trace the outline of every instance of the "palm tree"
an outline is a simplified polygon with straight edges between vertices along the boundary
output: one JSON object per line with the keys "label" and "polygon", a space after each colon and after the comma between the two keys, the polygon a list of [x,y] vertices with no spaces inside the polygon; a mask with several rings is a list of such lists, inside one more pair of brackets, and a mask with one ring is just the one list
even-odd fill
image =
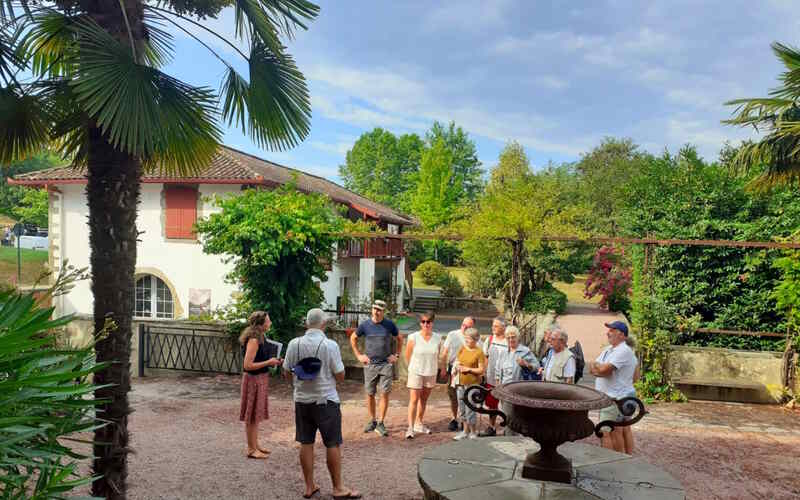
{"label": "palm tree", "polygon": [[[96,398],[104,400],[99,415],[111,424],[95,431],[93,472],[103,476],[92,485],[93,495],[111,498],[126,497],[131,334],[137,230],[136,221],[141,175],[153,169],[167,174],[195,172],[208,164],[221,141],[220,124],[235,125],[247,133],[258,145],[272,149],[290,148],[307,136],[310,125],[310,103],[305,79],[281,42],[318,15],[318,6],[305,0],[56,0],[52,3],[33,0],[1,0],[0,9],[0,164],[28,156],[46,145],[55,145],[66,159],[86,171],[91,255],[91,287],[94,297],[94,328],[99,333],[111,320],[117,329],[96,344],[97,362],[114,362],[95,376]],[[160,70],[173,55],[170,30],[179,30],[203,45],[226,69],[219,89],[192,86]],[[217,17],[225,6],[234,8],[236,40],[227,40],[203,24],[205,19]],[[203,40],[215,36],[249,67],[247,77],[239,73],[231,62]]]}
{"label": "palm tree", "polygon": [[744,142],[732,159],[732,166],[745,172],[756,171],[759,175],[752,181],[755,188],[767,188],[774,185],[797,182],[800,178],[800,50],[775,42],[771,47],[786,69],[779,78],[781,85],[768,92],[769,97],[737,99],[724,103],[735,107],[732,118],[723,122],[730,125],[749,126],[765,134],[758,142]]}

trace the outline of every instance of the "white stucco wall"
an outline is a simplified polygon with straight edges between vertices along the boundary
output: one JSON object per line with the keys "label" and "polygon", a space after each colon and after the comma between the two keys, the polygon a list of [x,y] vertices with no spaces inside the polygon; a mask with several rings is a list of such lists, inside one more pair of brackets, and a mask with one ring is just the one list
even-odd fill
{"label": "white stucco wall", "polygon": [[[137,248],[137,269],[148,268],[159,270],[174,287],[184,317],[188,317],[189,293],[190,288],[211,290],[211,309],[227,304],[236,288],[223,280],[229,269],[218,256],[203,254],[201,245],[195,241],[185,240],[167,240],[164,236],[162,210],[162,184],[142,184],[137,226],[142,233]],[[78,267],[89,267],[90,248],[88,240],[87,209],[83,185],[58,186],[62,192],[63,228],[60,235],[59,247],[62,255],[69,263]],[[79,283],[63,300],[63,313],[92,314],[93,300],[88,281]],[[200,197],[239,191],[239,185],[200,185]],[[197,217],[203,217],[217,210],[212,204],[203,201]]]}
{"label": "white stucco wall", "polygon": [[[163,184],[142,184],[137,226],[141,232],[137,249],[137,270],[156,269],[174,289],[181,314],[175,319],[189,317],[189,289],[211,289],[211,310],[228,303],[238,288],[224,281],[230,269],[218,256],[204,254],[199,243],[192,240],[165,239],[162,199]],[[51,263],[56,270],[65,260],[77,267],[89,267],[88,212],[83,185],[60,185],[60,193],[51,194]],[[334,262],[327,281],[320,283],[326,305],[335,307],[336,299],[340,294],[340,277],[350,277],[348,294],[356,301],[368,301],[374,289],[375,259],[347,258]],[[93,300],[88,281],[78,282],[69,294],[58,299],[55,304],[60,313],[92,314]],[[200,185],[200,198],[217,194],[240,193],[239,185]],[[219,210],[209,202],[201,201],[197,217],[203,217]],[[397,283],[402,283],[404,262],[398,266]],[[402,305],[402,291],[398,301]]]}
{"label": "white stucco wall", "polygon": [[359,271],[359,301],[366,301],[370,299],[374,289],[375,267],[375,259],[369,258],[363,258],[358,260],[360,268]]}
{"label": "white stucco wall", "polygon": [[333,263],[332,268],[327,274],[328,280],[320,284],[324,294],[324,299],[326,308],[335,308],[337,302],[336,299],[341,294],[340,283],[341,278],[348,278],[349,282],[349,288],[348,293],[354,300],[358,300],[359,295],[357,287],[359,286],[359,259],[353,258],[344,258]]}

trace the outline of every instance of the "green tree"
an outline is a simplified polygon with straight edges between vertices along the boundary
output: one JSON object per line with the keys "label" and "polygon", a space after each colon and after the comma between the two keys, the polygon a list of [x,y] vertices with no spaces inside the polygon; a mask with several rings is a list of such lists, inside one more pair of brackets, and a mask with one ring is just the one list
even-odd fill
{"label": "green tree", "polygon": [[372,200],[400,210],[407,210],[410,200],[409,194],[414,190],[414,176],[418,170],[425,145],[421,138],[415,134],[405,134],[398,137],[383,128],[376,128],[361,135],[346,155],[345,164],[339,166],[339,173],[346,187]]}
{"label": "green tree", "polygon": [[7,183],[8,178],[18,175],[57,166],[64,163],[59,157],[48,151],[42,151],[21,161],[15,162],[3,167],[0,172],[0,214],[4,214],[12,217],[17,217],[14,210],[20,203],[24,196],[28,193],[29,189],[22,186],[11,185]]}
{"label": "green tree", "polygon": [[511,184],[516,180],[532,175],[529,161],[522,145],[514,140],[506,145],[499,155],[498,164],[490,171],[490,179],[488,189],[495,190],[502,189],[505,184]]}
{"label": "green tree", "polygon": [[501,251],[509,255],[508,278],[505,295],[511,311],[512,321],[516,322],[527,294],[544,287],[547,281],[547,275],[530,256],[543,248],[541,238],[546,235],[563,234],[576,235],[581,234],[577,223],[587,217],[587,211],[581,204],[568,203],[569,197],[564,189],[564,170],[550,169],[533,175],[523,149],[517,143],[511,143],[501,152],[499,162],[491,174],[491,180],[485,194],[480,198],[474,211],[465,220],[458,222],[457,227],[468,239],[466,245],[486,249],[485,254],[491,255]]}
{"label": "green tree", "polygon": [[[767,241],[779,236],[788,237],[797,231],[800,224],[800,204],[791,188],[775,188],[770,193],[746,190],[750,178],[737,176],[724,164],[703,162],[693,148],[684,148],[676,155],[665,154],[652,160],[629,182],[620,222],[623,236],[669,239],[714,239]],[[781,275],[773,263],[780,253],[729,247],[671,246],[650,248],[646,272],[647,292],[642,287],[634,293],[652,294],[683,318],[697,317],[702,327],[766,331],[784,331],[786,325],[772,295]],[[775,349],[775,340],[754,337],[693,335],[680,336],[676,342],[748,349]],[[634,261],[642,261],[644,252],[635,252]],[[643,268],[643,262],[634,262],[635,267]],[[722,157],[732,157],[728,150]]]}
{"label": "green tree", "polygon": [[322,293],[315,280],[323,281],[327,279],[323,262],[331,262],[333,258],[334,233],[340,232],[345,228],[346,220],[335,212],[329,198],[320,194],[302,194],[290,186],[274,190],[248,190],[241,194],[215,200],[220,211],[197,223],[198,233],[202,238],[204,252],[223,255],[226,262],[232,262],[233,268],[227,279],[242,286],[243,293],[242,300],[248,310],[267,310],[273,320],[275,332],[284,340],[292,339],[309,309],[320,305],[323,300]]}
{"label": "green tree", "polygon": [[20,222],[34,224],[40,227],[47,227],[48,219],[48,192],[44,189],[25,188],[24,195],[19,201],[17,206],[13,208],[13,214]]}
{"label": "green tree", "polygon": [[452,156],[452,160],[454,175],[451,180],[454,184],[457,178],[461,183],[461,190],[465,199],[471,201],[475,201],[484,189],[483,172],[480,161],[477,156],[477,149],[475,143],[469,137],[468,133],[452,121],[446,126],[436,120],[426,135],[426,141],[429,147],[433,147],[441,139]]}
{"label": "green tree", "polygon": [[625,196],[624,189],[634,174],[641,170],[651,156],[638,150],[638,146],[630,139],[605,138],[601,144],[588,153],[584,154],[574,167],[580,177],[582,186],[580,192],[581,196],[594,207],[594,229],[602,234],[617,235],[620,212]]}
{"label": "green tree", "polygon": [[756,188],[767,188],[775,185],[787,183],[796,184],[800,177],[800,86],[800,50],[776,42],[770,47],[786,69],[779,77],[781,83],[777,88],[770,90],[767,97],[735,99],[724,104],[734,107],[733,117],[723,123],[755,129],[763,134],[760,140],[746,143],[739,149],[731,164],[734,169],[746,172],[757,172],[752,184]]}
{"label": "green tree", "polygon": [[422,156],[421,166],[418,174],[416,190],[412,196],[410,206],[413,214],[417,216],[426,230],[434,230],[451,221],[453,217],[460,200],[460,195],[463,191],[461,178],[456,174],[453,163],[453,155],[446,145],[443,139],[438,139]]}
{"label": "green tree", "polygon": [[[114,333],[97,340],[97,360],[114,362],[95,375],[102,414],[111,424],[95,432],[93,471],[102,477],[92,484],[93,495],[121,499],[126,495],[130,374],[130,350],[134,271],[138,233],[135,221],[143,171],[183,174],[202,170],[213,159],[222,137],[220,123],[238,126],[260,146],[278,149],[294,146],[309,133],[310,105],[305,80],[281,41],[317,15],[319,7],[305,0],[212,0],[197,2],[166,0],[159,2],[104,0],[89,1],[65,0],[49,4],[24,0],[19,3],[6,2],[0,12],[0,110],[0,164],[22,159],[52,143],[78,167],[84,167],[87,175],[88,221],[95,332],[100,332],[109,317],[118,325]],[[172,36],[164,27],[181,31],[207,48],[225,69],[219,90],[194,86],[165,73],[161,68],[173,57]],[[229,6],[235,9],[235,42],[223,38],[207,22]],[[231,62],[198,36],[199,31],[230,46]],[[33,78],[19,82],[15,74],[31,74]],[[241,61],[249,70],[246,76],[236,69]]]}

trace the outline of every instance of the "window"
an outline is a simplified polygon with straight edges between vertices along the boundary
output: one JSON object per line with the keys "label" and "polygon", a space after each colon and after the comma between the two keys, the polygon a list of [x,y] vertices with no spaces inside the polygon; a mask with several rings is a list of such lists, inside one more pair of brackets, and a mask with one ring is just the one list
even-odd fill
{"label": "window", "polygon": [[140,318],[154,318],[169,319],[173,318],[173,301],[170,289],[162,280],[154,276],[149,275],[145,275],[136,280],[135,287],[135,299],[134,316]]}
{"label": "window", "polygon": [[191,187],[173,186],[165,187],[166,223],[165,232],[166,238],[181,239],[195,239],[195,235],[193,227],[197,219],[197,189]]}

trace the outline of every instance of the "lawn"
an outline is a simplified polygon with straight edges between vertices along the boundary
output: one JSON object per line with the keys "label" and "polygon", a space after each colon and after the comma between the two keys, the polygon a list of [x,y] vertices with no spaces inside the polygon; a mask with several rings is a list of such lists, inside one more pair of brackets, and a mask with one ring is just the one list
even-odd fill
{"label": "lawn", "polygon": [[[21,284],[26,285],[31,285],[35,283],[47,269],[48,251],[21,249]],[[17,249],[14,247],[0,247],[0,283],[16,283],[17,279]]]}
{"label": "lawn", "polygon": [[[446,269],[456,276],[464,289],[467,289],[468,269],[461,267],[446,267]],[[441,288],[435,285],[429,285],[424,283],[422,279],[416,271],[413,271],[414,288],[430,290],[440,290]]]}
{"label": "lawn", "polygon": [[599,295],[589,300],[583,297],[587,275],[575,275],[575,279],[573,283],[554,282],[553,286],[567,295],[568,302],[578,304],[597,304],[600,299]]}
{"label": "lawn", "polygon": [[[569,283],[558,282],[554,283],[555,288],[563,292],[567,295],[568,302],[578,304],[597,304],[600,298],[599,296],[589,299],[584,298],[584,289],[587,275],[576,275],[573,283]],[[446,269],[452,273],[458,278],[465,290],[467,286],[468,272],[467,268],[461,267],[446,267]],[[425,284],[422,279],[416,271],[414,271],[414,288],[432,290],[440,290],[439,286]]]}

